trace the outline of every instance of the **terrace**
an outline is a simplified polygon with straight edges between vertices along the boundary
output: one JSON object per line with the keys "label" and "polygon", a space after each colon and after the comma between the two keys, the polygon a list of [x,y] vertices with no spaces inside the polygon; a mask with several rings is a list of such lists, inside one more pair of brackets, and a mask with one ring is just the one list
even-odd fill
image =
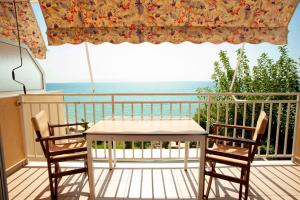
{"label": "terrace", "polygon": [[[35,134],[29,119],[41,110],[45,110],[48,115],[51,123],[70,123],[81,120],[88,121],[91,125],[100,120],[115,119],[131,120],[176,119],[193,119],[208,130],[214,122],[245,125],[253,126],[261,109],[265,110],[269,117],[278,116],[269,123],[262,145],[259,149],[252,166],[250,180],[250,199],[298,199],[300,194],[299,182],[300,170],[299,166],[291,161],[297,161],[297,144],[294,139],[298,137],[297,112],[293,112],[299,108],[299,94],[236,94],[242,99],[248,96],[261,96],[260,100],[233,100],[230,93],[223,94],[209,93],[176,93],[108,94],[69,94],[54,93],[50,94],[33,94],[21,95],[19,103],[21,105],[23,124],[25,135],[26,159],[30,162],[8,177],[8,189],[10,199],[26,198],[31,199],[49,199],[50,192],[48,186],[46,162],[43,162],[44,157],[39,144],[35,142]],[[117,160],[116,167],[112,172],[108,168],[108,149],[106,141],[98,141],[92,150],[95,166],[96,195],[100,199],[196,199],[197,177],[197,169],[200,149],[197,142],[189,141],[189,167],[186,173],[182,166],[184,155],[184,141],[167,141],[163,142],[151,141],[116,141],[114,148],[114,155]],[[61,199],[88,199],[89,190],[86,175],[75,175],[63,178],[58,189]],[[229,199],[238,197],[238,184],[219,180],[213,183],[209,199]],[[239,169],[221,165],[216,169],[225,174],[233,174],[238,177]],[[247,133],[228,129],[220,134],[236,137],[247,137]],[[82,162],[64,164],[62,169],[67,169],[82,166]],[[67,134],[65,129],[56,129],[58,135]],[[272,96],[275,100],[270,100]],[[294,121],[295,125],[291,126]]]}
{"label": "terrace", "polygon": [[[1,147],[0,184],[0,199],[6,199],[5,189],[7,188],[9,199],[51,199],[45,158],[39,143],[35,142],[36,136],[31,123],[31,118],[43,109],[52,124],[71,123],[81,121],[89,122],[89,126],[104,120],[149,120],[192,119],[209,133],[213,133],[213,123],[221,123],[248,126],[255,126],[260,110],[266,111],[269,120],[263,139],[251,167],[249,199],[300,199],[300,93],[113,93],[67,94],[60,91],[45,92],[45,73],[36,60],[46,58],[46,46],[31,6],[38,1],[0,1],[0,9],[5,14],[0,16],[0,28],[0,87],[0,143]],[[275,2],[258,5],[245,5],[224,1],[221,7],[213,1],[205,1],[205,6],[183,1],[158,5],[151,3],[144,5],[140,2],[118,5],[112,12],[107,10],[111,5],[102,4],[94,7],[101,10],[91,12],[88,4],[73,5],[71,13],[67,4],[63,6],[50,0],[39,0],[43,11],[43,17],[46,21],[49,46],[67,43],[77,44],[86,41],[94,43],[109,42],[114,43],[127,42],[138,43],[147,42],[156,43],[167,42],[177,43],[188,41],[196,43],[209,42],[252,43],[269,42],[275,44],[287,44],[288,23],[299,1],[290,0],[285,4]],[[97,199],[197,199],[197,183],[199,160],[201,151],[198,141],[114,141],[113,152],[116,168],[110,171],[107,161],[109,152],[108,141],[94,141],[92,151],[95,169],[95,190]],[[58,187],[59,199],[88,199],[90,194],[87,178],[85,174],[62,177]],[[239,185],[221,180],[215,180],[213,184],[209,199],[238,199]],[[226,128],[218,134],[238,138],[249,138],[249,132]],[[223,165],[217,165],[217,171],[223,174],[230,174],[238,178],[240,170],[236,168]],[[107,16],[96,18],[91,21],[84,19],[82,13],[93,16],[93,12],[108,13]],[[67,162],[62,165],[62,170],[83,166],[83,162]],[[71,133],[72,129],[57,128],[54,133],[61,136]],[[186,144],[188,148],[188,170],[184,171],[183,164]],[[161,7],[172,14],[165,16],[155,11]],[[86,49],[90,74],[93,81],[87,45]],[[125,26],[113,29],[111,23]],[[261,6],[261,10],[249,12],[257,6]],[[20,90],[20,80],[23,84],[24,94]],[[238,9],[223,9],[227,6],[237,7]],[[203,9],[203,14],[198,17],[199,9]],[[74,126],[73,129],[81,130],[81,126]],[[124,16],[114,17],[125,12]],[[67,13],[71,16],[60,17]],[[153,12],[153,16],[144,13]],[[174,5],[181,9],[173,9]],[[80,19],[74,20],[77,15]],[[251,17],[256,20],[249,21]]]}

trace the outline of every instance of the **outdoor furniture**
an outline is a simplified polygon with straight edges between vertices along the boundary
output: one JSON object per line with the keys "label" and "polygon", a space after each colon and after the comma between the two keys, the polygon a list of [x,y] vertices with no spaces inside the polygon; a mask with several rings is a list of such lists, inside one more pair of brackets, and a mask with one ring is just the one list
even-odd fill
{"label": "outdoor furniture", "polygon": [[[245,187],[245,199],[247,199],[248,195],[249,186],[250,166],[254,158],[257,148],[260,144],[261,139],[265,131],[268,121],[265,111],[261,111],[257,123],[256,127],[239,126],[235,125],[215,124],[215,135],[210,135],[206,138],[214,140],[213,147],[206,149],[206,154],[205,158],[206,162],[210,165],[210,171],[205,170],[205,175],[211,176],[208,183],[207,191],[205,196],[208,198],[212,182],[213,177],[235,182],[240,184],[239,193],[239,199],[243,198],[242,197],[242,192],[243,184]],[[218,131],[219,127],[228,128],[232,128],[241,129],[253,132],[252,140],[248,139],[226,137],[222,136],[218,136]],[[220,163],[241,168],[241,174],[240,178],[230,176],[223,174],[217,173],[215,169],[217,163]],[[233,144],[242,144],[245,146],[236,146]]]}
{"label": "outdoor furniture", "polygon": [[[59,179],[63,176],[75,174],[80,173],[87,173],[88,170],[87,165],[87,151],[86,142],[82,133],[76,134],[65,135],[57,136],[54,135],[54,128],[64,127],[68,127],[76,125],[82,125],[87,129],[87,123],[60,124],[52,125],[49,124],[48,117],[46,113],[42,110],[36,115],[32,119],[32,123],[37,137],[35,142],[40,142],[42,149],[47,160],[48,171],[50,186],[51,195],[51,199],[57,199],[58,195],[57,192]],[[83,168],[79,168],[65,171],[61,171],[59,164],[59,162],[77,160],[79,159],[83,159],[85,164]],[[81,139],[70,142],[70,139]],[[52,166],[54,166],[54,173],[52,170]],[[61,143],[57,143],[58,140]]]}
{"label": "outdoor furniture", "polygon": [[90,198],[95,200],[93,163],[92,150],[91,152],[93,141],[108,141],[108,150],[109,168],[113,169],[112,160],[112,142],[115,141],[185,141],[185,151],[184,168],[187,169],[188,149],[189,151],[188,141],[199,141],[201,150],[198,182],[198,192],[197,196],[199,200],[203,198],[204,182],[204,173],[205,161],[204,163],[206,139],[207,132],[193,120],[102,120],[94,125],[85,132],[86,136],[88,152],[89,181],[90,193]]}

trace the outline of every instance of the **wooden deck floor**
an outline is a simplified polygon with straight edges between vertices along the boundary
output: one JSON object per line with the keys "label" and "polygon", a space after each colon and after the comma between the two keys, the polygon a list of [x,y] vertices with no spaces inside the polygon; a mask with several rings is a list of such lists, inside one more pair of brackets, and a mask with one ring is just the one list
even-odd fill
{"label": "wooden deck floor", "polygon": [[[111,172],[106,168],[96,166],[95,173],[97,199],[195,199],[197,184],[196,179],[198,172],[196,167],[192,167],[186,172],[177,163],[166,163],[162,165],[154,163],[146,165],[135,163],[123,163]],[[286,200],[290,199],[293,200],[300,199],[300,166],[288,164],[270,165],[255,164],[251,169],[249,199],[266,199],[275,200],[279,199]],[[8,184],[9,196],[11,200],[36,199],[49,199],[50,193],[48,186],[48,176],[46,167],[29,165],[25,167],[8,177]],[[72,176],[64,177],[59,184],[59,199],[88,199],[89,191],[88,184],[86,176],[82,174]],[[239,186],[237,184],[219,180],[213,181],[212,190],[208,199],[237,199]],[[233,174],[238,176],[239,170],[236,168],[221,166],[216,169],[225,174]]]}

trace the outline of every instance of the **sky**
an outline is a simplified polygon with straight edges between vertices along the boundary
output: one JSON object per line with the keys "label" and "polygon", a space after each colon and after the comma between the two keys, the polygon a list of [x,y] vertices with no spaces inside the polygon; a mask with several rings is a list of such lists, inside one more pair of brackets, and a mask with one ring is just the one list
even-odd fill
{"label": "sky", "polygon": [[[96,82],[149,82],[172,81],[210,81],[214,68],[213,63],[218,60],[218,53],[222,50],[227,50],[230,60],[231,66],[235,68],[237,61],[236,50],[242,46],[241,44],[235,45],[227,43],[217,44],[206,43],[200,44],[195,44],[188,42],[178,44],[165,43],[159,44],[152,44],[148,43],[136,44],[125,43],[119,44],[104,43],[99,45],[88,44],[94,80]],[[74,82],[90,82],[87,58],[84,44],[76,45],[66,44],[59,46],[48,46],[46,34],[46,25],[39,6],[37,3],[33,3],[33,8],[45,42],[47,46],[47,58],[43,60],[38,60],[45,73],[47,83]],[[300,4],[299,4],[289,25],[288,44],[289,55],[298,62],[300,57]],[[278,46],[266,43],[258,44],[249,44],[245,43],[245,49],[251,66],[255,66],[257,58],[265,51],[271,58],[275,60],[279,57]]]}

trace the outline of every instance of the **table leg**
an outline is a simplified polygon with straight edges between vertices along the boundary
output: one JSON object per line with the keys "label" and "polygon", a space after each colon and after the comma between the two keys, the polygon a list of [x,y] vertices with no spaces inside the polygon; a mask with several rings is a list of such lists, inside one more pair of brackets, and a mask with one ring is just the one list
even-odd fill
{"label": "table leg", "polygon": [[108,141],[108,157],[109,161],[108,159],[109,163],[109,168],[111,171],[113,167],[112,164],[112,141],[110,141],[112,140]]}
{"label": "table leg", "polygon": [[206,140],[206,136],[202,136],[200,140],[200,153],[199,166],[199,170],[198,187],[198,194],[197,196],[198,200],[202,200],[203,198],[204,189],[205,179],[204,171],[205,169],[205,158]]}
{"label": "table leg", "polygon": [[92,148],[92,139],[87,136],[87,145],[88,161],[88,177],[90,193],[90,199],[93,200],[95,199],[95,194],[94,177],[94,170],[93,165]]}
{"label": "table leg", "polygon": [[187,171],[188,165],[189,151],[189,142],[187,141],[185,141],[185,150],[184,165],[184,170]]}

